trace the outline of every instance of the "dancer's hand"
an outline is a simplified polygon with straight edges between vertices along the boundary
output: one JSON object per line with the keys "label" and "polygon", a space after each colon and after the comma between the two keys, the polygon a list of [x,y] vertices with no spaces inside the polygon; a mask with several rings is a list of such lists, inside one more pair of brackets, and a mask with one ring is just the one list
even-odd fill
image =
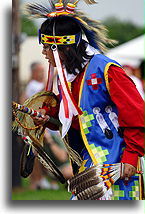
{"label": "dancer's hand", "polygon": [[41,117],[32,117],[32,119],[33,119],[35,124],[38,125],[43,125],[47,122],[48,122],[50,117],[47,115],[46,114],[46,110],[44,109],[40,109],[36,111],[40,112],[43,116],[43,118]]}
{"label": "dancer's hand", "polygon": [[135,174],[136,172],[136,168],[130,164],[126,163],[124,165],[124,172],[122,176],[121,175],[121,179],[125,179],[129,178]]}

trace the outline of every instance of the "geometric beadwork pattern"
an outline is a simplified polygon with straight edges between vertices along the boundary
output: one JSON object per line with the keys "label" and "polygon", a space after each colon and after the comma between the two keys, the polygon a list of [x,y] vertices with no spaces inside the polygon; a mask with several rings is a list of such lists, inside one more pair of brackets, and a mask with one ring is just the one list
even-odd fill
{"label": "geometric beadwork pattern", "polygon": [[111,200],[118,200],[121,198],[119,197],[124,197],[125,196],[124,191],[119,189],[119,185],[112,185],[113,197],[112,195]]}
{"label": "geometric beadwork pattern", "polygon": [[94,115],[92,114],[89,115],[87,112],[88,111],[84,111],[80,118],[81,120],[83,129],[85,134],[91,133],[90,132],[88,128],[92,126],[91,121],[92,120],[94,120]]}
{"label": "geometric beadwork pattern", "polygon": [[94,74],[91,74],[91,79],[87,80],[87,83],[90,87],[91,85],[93,90],[97,90],[98,89],[98,85],[102,83],[102,78],[97,78],[96,73],[92,73]]}
{"label": "geometric beadwork pattern", "polygon": [[53,44],[54,42],[59,45],[61,45],[74,44],[75,42],[75,35],[60,36],[50,36],[43,34],[41,34],[41,41],[42,43]]}
{"label": "geometric beadwork pattern", "polygon": [[135,180],[134,183],[136,185],[132,186],[132,191],[129,191],[129,197],[131,197],[133,201],[134,200],[139,200],[139,195],[140,197],[139,192],[139,181]]}
{"label": "geometric beadwork pattern", "polygon": [[106,160],[106,155],[110,154],[109,153],[107,149],[103,150],[101,146],[96,147],[94,144],[90,144],[92,145],[89,145],[92,151],[95,156],[96,159],[98,163],[102,163],[106,161],[107,159]]}

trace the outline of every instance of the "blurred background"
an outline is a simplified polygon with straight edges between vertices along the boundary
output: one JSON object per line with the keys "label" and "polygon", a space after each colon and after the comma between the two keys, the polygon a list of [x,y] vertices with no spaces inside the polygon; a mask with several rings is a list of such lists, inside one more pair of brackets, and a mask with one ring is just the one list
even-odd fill
{"label": "blurred background", "polygon": [[[134,81],[142,97],[144,97],[144,51],[144,13],[143,15],[144,2],[142,1],[123,0],[116,3],[116,0],[98,0],[98,4],[92,6],[88,6],[82,1],[78,4],[79,9],[83,10],[92,18],[101,21],[107,28],[109,37],[118,41],[117,45],[113,47],[107,47],[110,49],[105,54],[111,58],[118,61],[122,65],[123,65],[126,72]],[[24,16],[22,10],[24,3],[33,2],[41,3],[47,5],[47,0],[36,1],[20,0],[13,0],[12,3],[12,75],[12,99],[19,103],[23,103],[25,99],[33,95],[31,92],[35,93],[44,89],[47,72],[47,62],[41,54],[42,48],[39,44],[37,33],[40,26],[44,19],[36,20],[31,20]],[[35,175],[35,174],[27,179],[22,179],[19,172],[20,164],[20,157],[23,150],[24,144],[20,138],[13,132],[12,158],[12,200],[69,200],[70,195],[65,186],[61,185],[56,181],[42,169],[42,165],[35,169],[36,172],[40,171],[39,175]],[[48,144],[51,142],[56,145],[58,143],[62,149],[61,139],[55,140],[56,135],[59,138],[58,133],[50,133],[48,129],[49,134],[48,139]],[[68,157],[66,157],[63,161],[59,159],[59,162],[63,163],[68,161]],[[69,175],[65,176],[71,176],[71,169],[68,169]],[[37,75],[37,71],[40,75],[40,69],[42,75],[41,77]],[[35,181],[36,185],[31,184]],[[37,194],[33,194],[36,190]],[[67,165],[69,167],[68,162]]]}

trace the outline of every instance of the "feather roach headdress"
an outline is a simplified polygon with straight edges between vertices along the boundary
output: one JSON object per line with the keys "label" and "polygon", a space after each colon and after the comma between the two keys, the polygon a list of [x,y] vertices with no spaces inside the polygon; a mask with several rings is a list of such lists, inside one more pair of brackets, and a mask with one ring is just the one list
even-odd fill
{"label": "feather roach headdress", "polygon": [[[107,50],[106,47],[107,44],[113,44],[115,41],[108,38],[107,35],[107,29],[98,21],[93,20],[87,17],[84,13],[79,11],[77,8],[77,3],[80,1],[72,0],[49,0],[47,6],[44,6],[40,4],[36,3],[31,3],[27,4],[25,8],[25,12],[32,18],[42,18],[51,19],[58,16],[69,16],[73,18],[80,26],[83,32],[88,40],[89,44],[103,53]],[[96,1],[92,0],[83,0],[88,4],[96,4]],[[72,43],[67,42],[67,45]],[[65,42],[65,40],[63,44],[64,46]],[[41,38],[40,41],[42,41]],[[67,31],[66,34],[67,36]]]}

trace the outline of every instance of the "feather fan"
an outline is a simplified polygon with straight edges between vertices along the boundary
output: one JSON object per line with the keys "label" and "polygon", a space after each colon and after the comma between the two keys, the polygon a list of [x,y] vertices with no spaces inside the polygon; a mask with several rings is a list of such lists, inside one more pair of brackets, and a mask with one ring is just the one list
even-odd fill
{"label": "feather fan", "polygon": [[72,192],[77,196],[78,200],[97,200],[103,196],[104,196],[108,189],[110,189],[113,183],[114,184],[120,177],[120,176],[122,173],[124,165],[122,163],[118,163],[116,164],[102,164],[104,165],[99,164],[88,169],[80,173],[69,180],[68,181],[68,191],[71,192]]}

